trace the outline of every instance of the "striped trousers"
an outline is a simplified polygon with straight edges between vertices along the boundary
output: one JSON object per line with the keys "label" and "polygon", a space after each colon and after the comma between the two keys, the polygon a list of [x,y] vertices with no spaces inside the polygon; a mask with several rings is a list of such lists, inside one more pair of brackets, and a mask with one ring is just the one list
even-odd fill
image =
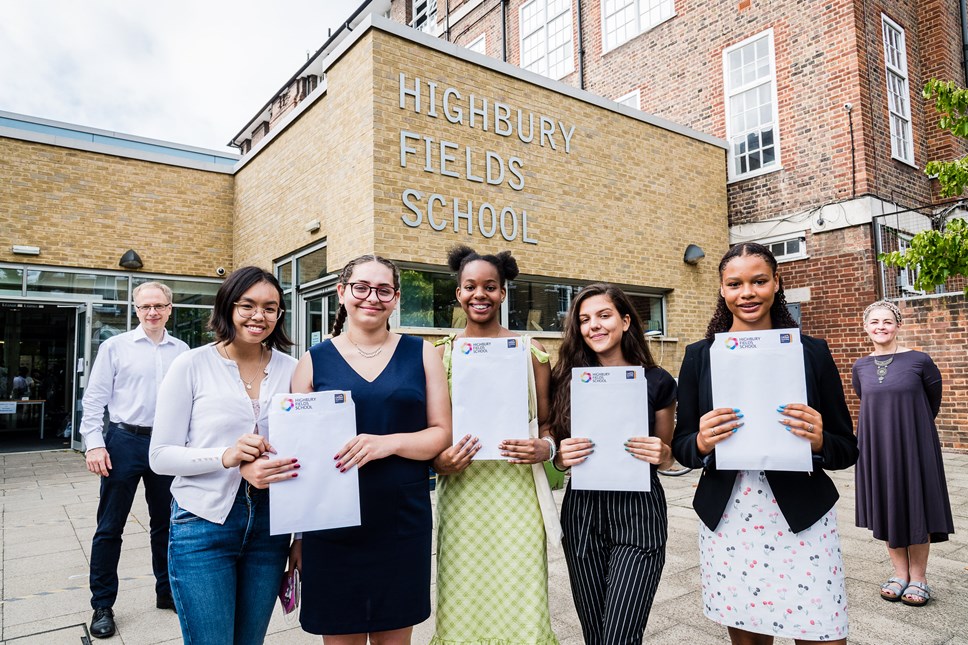
{"label": "striped trousers", "polygon": [[572,592],[586,645],[637,645],[641,644],[664,564],[668,522],[664,492],[653,469],[651,492],[587,491],[573,491],[569,485],[563,502],[561,517],[564,536],[563,544]]}

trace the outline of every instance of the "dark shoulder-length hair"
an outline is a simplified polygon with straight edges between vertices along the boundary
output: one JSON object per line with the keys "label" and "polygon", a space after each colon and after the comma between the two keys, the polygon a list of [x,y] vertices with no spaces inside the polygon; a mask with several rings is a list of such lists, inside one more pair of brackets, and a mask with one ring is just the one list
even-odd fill
{"label": "dark shoulder-length hair", "polygon": [[557,443],[570,436],[570,385],[573,367],[601,366],[598,355],[587,345],[581,332],[579,314],[582,304],[591,297],[603,295],[611,300],[619,316],[628,316],[630,321],[629,328],[622,334],[621,351],[626,361],[634,365],[640,365],[647,369],[657,366],[646,341],[641,320],[627,295],[618,287],[605,283],[593,283],[583,288],[572,300],[564,325],[563,336],[557,363],[552,371],[552,398],[550,418],[552,433]]}
{"label": "dark shoulder-length hair", "polygon": [[[777,262],[771,251],[766,247],[758,243],[748,242],[735,245],[730,248],[720,261],[719,268],[719,273],[721,281],[726,267],[730,261],[737,257],[746,256],[759,256],[768,264],[774,277],[778,278],[778,289],[774,296],[773,303],[769,312],[773,330],[799,327],[787,308],[781,276],[777,276]],[[719,294],[715,311],[707,327],[705,338],[711,341],[717,333],[723,333],[729,331],[733,322],[733,315],[728,308],[722,294]]]}
{"label": "dark shoulder-length hair", "polygon": [[255,266],[247,266],[235,270],[227,277],[218,290],[208,326],[213,331],[218,342],[230,343],[237,337],[233,320],[235,304],[250,288],[262,282],[270,284],[278,293],[279,314],[273,330],[263,343],[270,349],[286,351],[294,344],[287,335],[283,293],[280,283],[273,274]]}

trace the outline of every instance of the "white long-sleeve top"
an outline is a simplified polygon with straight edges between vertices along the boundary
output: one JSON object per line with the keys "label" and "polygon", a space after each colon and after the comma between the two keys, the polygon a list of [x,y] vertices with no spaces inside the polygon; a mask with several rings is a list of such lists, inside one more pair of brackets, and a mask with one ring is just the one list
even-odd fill
{"label": "white long-sleeve top", "polygon": [[176,475],[171,491],[179,506],[200,517],[222,525],[231,510],[241,479],[239,468],[224,468],[221,459],[223,453],[234,444],[240,436],[257,428],[259,434],[267,435],[269,402],[274,393],[289,393],[291,377],[297,360],[281,352],[273,350],[261,385],[259,419],[255,418],[252,402],[242,381],[236,363],[223,357],[212,343],[181,355],[172,364],[159,392],[148,461],[152,470],[160,474]]}
{"label": "white long-sleeve top", "polygon": [[140,324],[136,329],[108,338],[100,347],[89,377],[82,402],[83,414],[80,430],[86,450],[104,447],[103,428],[103,412],[107,405],[111,422],[147,426],[151,426],[155,415],[156,397],[165,374],[176,357],[189,350],[187,344],[164,331],[162,339],[157,345],[147,335]]}

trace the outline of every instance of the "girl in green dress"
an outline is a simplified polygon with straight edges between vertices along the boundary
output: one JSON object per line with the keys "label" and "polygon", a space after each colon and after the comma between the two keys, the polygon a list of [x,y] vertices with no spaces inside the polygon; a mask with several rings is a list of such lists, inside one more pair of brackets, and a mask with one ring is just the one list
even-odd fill
{"label": "girl in green dress", "polygon": [[[532,340],[533,390],[529,415],[538,420],[540,436],[529,439],[511,439],[501,442],[501,453],[508,461],[472,461],[480,446],[477,437],[465,436],[435,458],[433,467],[438,474],[437,497],[438,526],[436,631],[431,644],[557,645],[558,641],[551,629],[548,602],[546,532],[538,486],[548,487],[540,464],[554,457],[554,445],[545,423],[549,406],[550,359],[539,344]],[[458,246],[449,253],[449,267],[458,273],[457,299],[467,318],[466,329],[439,341],[438,350],[450,376],[451,356],[454,338],[517,337],[499,323],[500,307],[506,296],[506,282],[519,274],[516,262],[509,252],[482,256],[465,246]],[[557,532],[557,518],[552,509],[544,508],[552,531]],[[482,413],[500,401],[480,401]]]}

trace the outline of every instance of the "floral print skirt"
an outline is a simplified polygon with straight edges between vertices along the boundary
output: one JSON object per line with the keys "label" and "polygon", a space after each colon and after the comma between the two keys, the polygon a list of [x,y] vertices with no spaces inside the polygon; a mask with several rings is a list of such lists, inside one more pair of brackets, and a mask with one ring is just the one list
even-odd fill
{"label": "floral print skirt", "polygon": [[764,472],[760,471],[740,471],[732,491],[731,502],[714,532],[700,522],[699,540],[704,612],[708,618],[723,625],[757,633],[807,640],[825,641],[846,638],[848,631],[847,601],[842,557],[834,507],[811,527],[797,533],[792,532],[781,513]]}

